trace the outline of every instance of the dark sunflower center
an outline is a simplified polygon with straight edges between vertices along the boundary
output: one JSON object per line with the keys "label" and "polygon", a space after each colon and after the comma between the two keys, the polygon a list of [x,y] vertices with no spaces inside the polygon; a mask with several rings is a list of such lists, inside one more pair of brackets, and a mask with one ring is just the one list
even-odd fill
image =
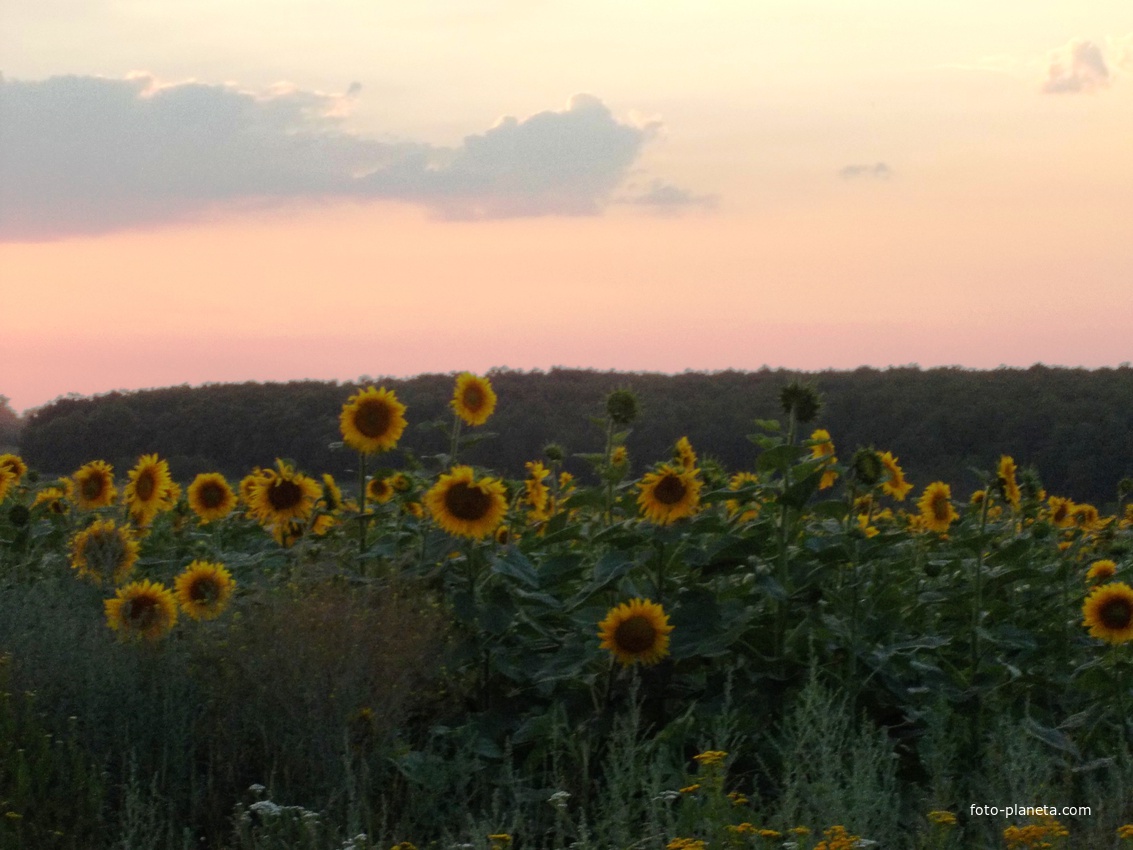
{"label": "dark sunflower center", "polygon": [[198,497],[201,504],[207,509],[214,509],[219,507],[223,504],[225,495],[223,488],[214,482],[208,482],[198,491]]}
{"label": "dark sunflower center", "polygon": [[469,521],[478,521],[486,515],[491,505],[491,497],[480,488],[461,481],[447,489],[444,498],[444,504],[449,513],[459,519]]}
{"label": "dark sunflower center", "polygon": [[1065,522],[1069,511],[1067,505],[1059,505],[1052,515],[1052,519],[1057,525]]}
{"label": "dark sunflower center", "polygon": [[156,622],[160,614],[156,599],[150,596],[139,596],[128,601],[124,607],[127,609],[125,616],[131,623],[140,628],[145,628]]}
{"label": "dark sunflower center", "polygon": [[277,511],[281,511],[295,508],[301,503],[303,494],[302,489],[292,481],[285,479],[279,479],[270,485],[268,491],[268,499],[272,507]]}
{"label": "dark sunflower center", "polygon": [[1133,622],[1133,604],[1130,600],[1123,598],[1116,598],[1107,601],[1101,608],[1099,614],[1101,622],[1109,629],[1116,630],[1126,630]]}
{"label": "dark sunflower center", "polygon": [[942,522],[949,520],[950,516],[950,501],[942,494],[938,494],[932,499],[931,506],[932,512],[936,520]]}
{"label": "dark sunflower center", "polygon": [[640,615],[636,615],[625,620],[618,626],[615,632],[615,641],[618,647],[624,651],[632,653],[640,653],[645,652],[653,648],[657,637],[657,632],[649,619]]}
{"label": "dark sunflower center", "polygon": [[687,488],[683,481],[676,475],[668,474],[654,487],[654,498],[659,502],[666,505],[674,505],[679,503],[687,493]]}
{"label": "dark sunflower center", "polygon": [[466,408],[473,411],[478,411],[483,405],[485,400],[485,396],[481,387],[475,384],[471,384],[463,391],[463,403]]}
{"label": "dark sunflower center", "polygon": [[84,499],[91,500],[97,499],[102,493],[104,489],[104,479],[101,474],[97,474],[86,477],[81,484],[81,493]]}
{"label": "dark sunflower center", "polygon": [[214,601],[219,595],[219,589],[215,581],[209,577],[201,577],[194,581],[189,589],[189,596],[194,602],[207,603]]}
{"label": "dark sunflower center", "polygon": [[391,419],[391,411],[388,405],[380,401],[369,401],[361,404],[355,414],[354,419],[355,426],[366,438],[377,439],[385,435],[389,427]]}
{"label": "dark sunflower center", "polygon": [[156,483],[154,479],[154,474],[152,470],[146,469],[137,478],[135,486],[135,492],[139,500],[144,501],[149,501],[153,496],[156,489]]}

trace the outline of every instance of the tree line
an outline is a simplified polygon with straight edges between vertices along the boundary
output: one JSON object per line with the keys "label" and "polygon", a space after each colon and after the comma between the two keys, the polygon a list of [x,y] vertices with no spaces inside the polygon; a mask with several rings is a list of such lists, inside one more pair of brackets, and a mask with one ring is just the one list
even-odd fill
{"label": "tree line", "polygon": [[[500,400],[495,414],[480,430],[489,434],[460,458],[520,478],[526,461],[540,458],[547,443],[561,444],[567,455],[566,468],[583,475],[588,466],[574,455],[602,450],[605,435],[591,418],[603,415],[605,395],[618,388],[632,389],[640,400],[640,413],[627,442],[635,474],[669,455],[674,441],[687,435],[697,451],[731,471],[752,468],[757,449],[746,436],[755,431],[754,420],[780,417],[779,391],[792,380],[813,383],[824,402],[813,424],[831,432],[840,458],[848,460],[857,446],[893,451],[918,491],[935,479],[950,482],[961,497],[979,486],[979,472],[993,469],[1001,454],[1011,454],[1021,468],[1035,467],[1047,492],[1102,506],[1114,504],[1119,479],[1133,475],[1133,367],[1093,370],[1035,366],[1025,369],[976,370],[906,367],[806,373],[784,370],[690,372],[674,375],[569,369],[530,371],[495,370],[489,374]],[[357,458],[339,446],[338,413],[354,391],[371,383],[391,388],[408,407],[409,427],[397,449],[378,461],[390,469],[447,449],[447,437],[434,423],[451,419],[452,375],[430,374],[404,379],[376,379],[372,381],[214,384],[60,398],[25,415],[16,439],[28,464],[46,474],[68,474],[92,459],[107,459],[121,475],[143,454],[155,452],[168,459],[176,478],[185,481],[202,471],[220,471],[235,478],[284,456],[308,471],[351,475]]]}

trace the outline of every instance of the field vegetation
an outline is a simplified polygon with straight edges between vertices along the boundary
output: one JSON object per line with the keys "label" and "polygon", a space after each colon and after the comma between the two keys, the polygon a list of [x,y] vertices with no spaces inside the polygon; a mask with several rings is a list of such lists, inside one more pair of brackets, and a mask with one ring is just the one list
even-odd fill
{"label": "field vegetation", "polygon": [[[127,461],[84,438],[66,467],[35,468],[52,415],[32,416],[24,452],[0,455],[0,847],[84,850],[360,850],[771,849],[1117,848],[1133,838],[1133,760],[1129,724],[1133,603],[1133,481],[1122,476],[1099,505],[1054,489],[1005,450],[969,472],[975,486],[926,474],[889,443],[844,441],[815,387],[796,380],[778,385],[769,407],[745,422],[743,460],[732,464],[681,432],[652,455],[639,455],[634,438],[657,408],[622,386],[594,400],[570,452],[548,439],[513,473],[477,462],[507,409],[535,400],[507,396],[507,381],[466,374],[448,380],[446,404],[420,410],[393,385],[338,388],[320,438],[335,462],[319,468],[296,457],[294,436],[265,414],[251,441],[276,440],[279,454],[241,471],[172,469],[152,422],[133,421],[132,432],[156,434]],[[1109,471],[1129,465],[1129,451],[1099,460]],[[972,806],[1000,806],[999,816],[975,815]],[[1050,808],[1003,815],[1005,805]]]}

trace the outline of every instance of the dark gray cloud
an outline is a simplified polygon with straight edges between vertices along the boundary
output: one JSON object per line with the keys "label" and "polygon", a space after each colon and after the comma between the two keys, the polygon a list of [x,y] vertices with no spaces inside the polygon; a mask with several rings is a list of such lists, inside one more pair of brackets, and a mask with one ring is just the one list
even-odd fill
{"label": "dark gray cloud", "polygon": [[1098,44],[1087,40],[1073,40],[1068,45],[1052,54],[1047,70],[1047,76],[1042,86],[1042,93],[1059,94],[1091,92],[1109,86],[1112,78],[1103,50]]}
{"label": "dark gray cloud", "polygon": [[366,138],[344,129],[343,119],[361,87],[353,83],[345,94],[328,94],[279,85],[264,93],[245,92],[233,86],[196,83],[161,85],[151,75],[139,74],[122,79],[65,75],[40,81],[0,80],[0,239],[48,239],[199,218],[215,210],[324,198],[382,198],[422,204],[448,218],[484,218],[557,214],[596,215],[609,203],[658,127],[619,122],[601,101],[590,95],[575,95],[564,110],[540,112],[525,119],[508,118],[453,148]]}
{"label": "dark gray cloud", "polygon": [[863,178],[868,179],[889,179],[893,174],[892,168],[884,162],[878,162],[873,164],[862,164],[848,165],[840,169],[838,173],[840,177],[846,180]]}

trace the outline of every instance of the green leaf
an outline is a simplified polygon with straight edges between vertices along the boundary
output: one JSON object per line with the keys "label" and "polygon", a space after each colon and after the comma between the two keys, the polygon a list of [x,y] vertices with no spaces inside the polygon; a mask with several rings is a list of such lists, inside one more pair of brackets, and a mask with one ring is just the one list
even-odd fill
{"label": "green leaf", "polygon": [[506,576],[532,588],[537,588],[539,584],[535,566],[524,554],[516,549],[508,549],[502,556],[494,559],[491,565],[491,570],[494,574]]}
{"label": "green leaf", "polygon": [[757,470],[764,473],[773,471],[784,472],[794,465],[807,451],[804,447],[780,444],[761,453],[757,459],[756,464]]}

